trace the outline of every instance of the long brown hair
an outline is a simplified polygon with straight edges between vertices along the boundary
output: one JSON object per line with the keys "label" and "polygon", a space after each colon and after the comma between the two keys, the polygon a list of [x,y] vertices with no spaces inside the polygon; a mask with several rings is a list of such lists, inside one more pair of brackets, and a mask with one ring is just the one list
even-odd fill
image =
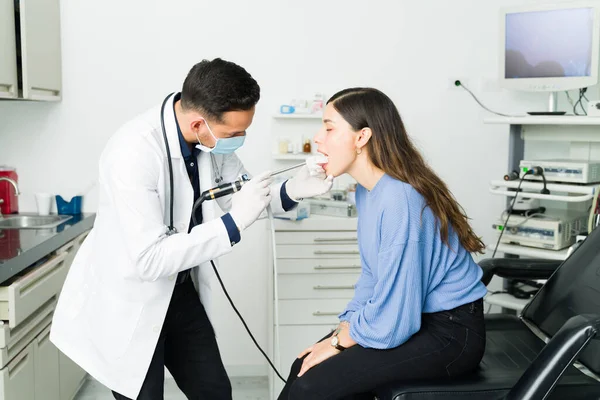
{"label": "long brown hair", "polygon": [[371,161],[375,166],[394,178],[409,184],[424,197],[427,204],[439,221],[442,240],[449,247],[449,232],[450,226],[457,234],[460,242],[467,251],[482,253],[485,247],[482,241],[473,231],[464,210],[458,203],[446,185],[427,164],[408,136],[398,110],[390,98],[380,91],[372,88],[350,88],[338,92],[328,100],[355,131],[370,127],[372,136],[366,146]]}

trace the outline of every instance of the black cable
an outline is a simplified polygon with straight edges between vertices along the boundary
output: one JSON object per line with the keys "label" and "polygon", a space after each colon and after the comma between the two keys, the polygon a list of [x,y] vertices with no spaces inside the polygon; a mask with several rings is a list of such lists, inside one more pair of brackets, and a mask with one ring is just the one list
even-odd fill
{"label": "black cable", "polygon": [[460,87],[461,87],[469,93],[481,107],[490,112],[497,115],[505,117],[515,117],[515,115],[510,115],[493,111],[487,107],[470,91],[460,80],[456,80],[455,82],[455,86]]}
{"label": "black cable", "polygon": [[235,312],[243,324],[247,332],[251,338],[255,345],[269,363],[271,367],[280,379],[285,383],[287,383],[285,379],[281,375],[276,368],[267,355],[260,346],[254,337],[241,314],[237,309],[228,293],[222,280],[215,265],[213,260],[211,260],[211,264],[224,293]]}
{"label": "black cable", "polygon": [[585,95],[586,90],[587,92],[587,88],[582,88],[580,89],[579,90],[579,97],[577,101],[574,106],[574,114],[579,116],[580,115],[577,110],[577,108],[578,104],[581,108],[585,116],[586,115],[587,117],[587,112],[584,107],[582,101],[585,96],[586,100],[587,98]]}
{"label": "black cable", "polygon": [[512,201],[512,202],[507,211],[507,216],[502,229],[499,236],[492,255],[492,258],[494,258],[501,240],[502,236],[504,232],[507,228],[507,224],[509,219],[511,215],[512,210],[517,199],[520,189],[521,186],[526,176],[533,173],[534,172],[530,169],[521,177],[517,188],[516,193]]}

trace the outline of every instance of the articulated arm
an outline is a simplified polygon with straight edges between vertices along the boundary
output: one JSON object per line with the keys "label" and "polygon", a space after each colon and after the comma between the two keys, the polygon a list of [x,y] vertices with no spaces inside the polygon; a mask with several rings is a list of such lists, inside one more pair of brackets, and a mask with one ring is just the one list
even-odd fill
{"label": "articulated arm", "polygon": [[478,263],[483,270],[482,282],[487,286],[495,274],[503,278],[514,279],[548,279],[563,261],[557,260],[533,259],[498,258],[493,259],[486,259]]}
{"label": "articulated arm", "polygon": [[543,349],[505,398],[505,400],[542,400],[547,398],[564,372],[574,361],[578,355],[597,334],[600,328],[600,316],[596,315],[585,314],[572,317],[565,323],[557,333]]}

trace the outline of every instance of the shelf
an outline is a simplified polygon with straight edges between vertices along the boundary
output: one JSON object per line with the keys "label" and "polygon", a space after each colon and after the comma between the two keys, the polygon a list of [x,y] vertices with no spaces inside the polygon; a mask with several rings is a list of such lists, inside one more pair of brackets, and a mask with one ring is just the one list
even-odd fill
{"label": "shelf", "polygon": [[323,116],[319,113],[320,114],[275,114],[274,113],[273,118],[278,119],[302,119],[317,120],[321,120]]}
{"label": "shelf", "polygon": [[[553,260],[565,260],[567,257],[569,248],[561,250],[549,250],[537,248],[516,245],[503,243],[500,243],[498,247],[497,252],[505,253],[529,257]],[[493,252],[495,246],[490,244],[486,247],[488,251]]]}
{"label": "shelf", "polygon": [[[571,184],[549,183],[546,186],[551,193],[555,192],[571,194],[575,196],[549,194],[549,195],[539,193],[543,188],[543,182],[526,180],[522,182],[521,187],[524,191],[520,192],[505,190],[500,188],[513,189],[519,188],[519,180],[508,181],[498,180],[490,181],[490,193],[511,197],[513,197],[517,194],[530,198],[545,200],[559,201],[571,203],[575,203],[588,201],[592,199],[596,190],[600,187],[598,184],[577,185]],[[537,192],[525,192],[528,190]]]}
{"label": "shelf", "polygon": [[524,116],[522,117],[495,117],[484,119],[484,123],[489,124],[500,124],[523,125],[577,125],[600,126],[600,117],[574,116]]}
{"label": "shelf", "polygon": [[501,293],[493,294],[489,293],[484,298],[484,302],[490,305],[494,305],[509,309],[518,311],[522,311],[524,307],[528,304],[531,299],[519,299],[507,293]]}
{"label": "shelf", "polygon": [[273,154],[272,158],[275,160],[306,160],[309,156],[314,156],[314,154],[305,154],[301,153],[299,154]]}

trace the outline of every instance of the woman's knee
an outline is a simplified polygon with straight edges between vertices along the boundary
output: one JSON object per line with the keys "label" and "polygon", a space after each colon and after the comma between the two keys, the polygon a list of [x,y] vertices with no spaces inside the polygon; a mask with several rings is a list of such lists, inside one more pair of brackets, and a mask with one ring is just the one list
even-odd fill
{"label": "woman's knee", "polygon": [[314,387],[310,380],[305,377],[301,377],[296,379],[290,388],[289,395],[289,400],[298,400],[317,399]]}

